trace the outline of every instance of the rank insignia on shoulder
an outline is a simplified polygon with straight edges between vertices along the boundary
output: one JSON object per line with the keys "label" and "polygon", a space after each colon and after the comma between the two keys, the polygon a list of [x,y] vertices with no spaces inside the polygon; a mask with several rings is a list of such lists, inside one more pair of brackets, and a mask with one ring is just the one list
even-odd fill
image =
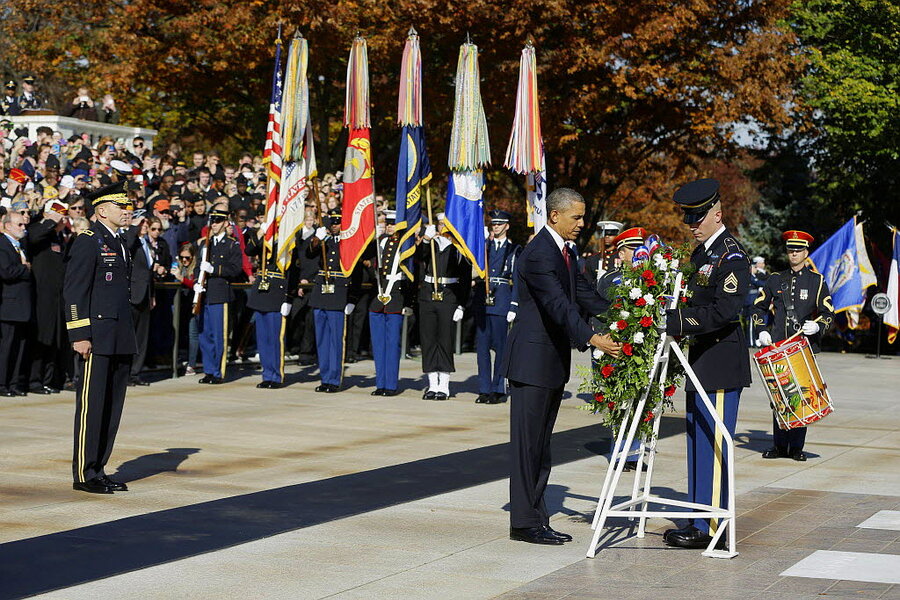
{"label": "rank insignia on shoulder", "polygon": [[725,260],[729,260],[736,259],[744,258],[744,254],[740,252],[734,252],[725,256]]}
{"label": "rank insignia on shoulder", "polygon": [[724,281],[723,286],[723,290],[727,293],[736,293],[738,290],[738,280],[735,274],[733,272],[728,275]]}
{"label": "rank insignia on shoulder", "polygon": [[78,235],[82,235],[93,236],[94,234],[94,232],[90,229],[85,229]]}

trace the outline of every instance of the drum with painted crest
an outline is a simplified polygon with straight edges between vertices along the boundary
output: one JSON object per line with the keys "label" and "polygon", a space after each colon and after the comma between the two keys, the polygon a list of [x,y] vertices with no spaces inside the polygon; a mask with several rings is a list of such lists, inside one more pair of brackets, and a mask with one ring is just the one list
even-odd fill
{"label": "drum with painted crest", "polygon": [[764,348],[754,354],[756,364],[765,384],[766,390],[777,421],[782,431],[806,426],[822,419],[835,410],[826,383],[822,377],[814,354],[806,337],[800,335],[796,335]]}

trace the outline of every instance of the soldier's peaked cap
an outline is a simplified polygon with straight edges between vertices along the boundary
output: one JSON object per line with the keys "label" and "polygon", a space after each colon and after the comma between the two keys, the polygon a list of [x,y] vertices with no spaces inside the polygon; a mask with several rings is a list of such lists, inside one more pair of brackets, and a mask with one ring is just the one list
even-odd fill
{"label": "soldier's peaked cap", "polygon": [[674,193],[673,200],[684,212],[683,222],[687,224],[699,223],[720,197],[719,191],[720,185],[717,180],[709,178],[696,180],[682,186]]}
{"label": "soldier's peaked cap", "polygon": [[814,237],[808,233],[798,230],[787,230],[782,235],[782,239],[788,249],[808,249],[814,240]]}
{"label": "soldier's peaked cap", "polygon": [[114,203],[124,208],[132,204],[125,191],[124,181],[120,181],[104,187],[85,195],[86,200],[93,206],[97,206],[103,203],[110,202]]}

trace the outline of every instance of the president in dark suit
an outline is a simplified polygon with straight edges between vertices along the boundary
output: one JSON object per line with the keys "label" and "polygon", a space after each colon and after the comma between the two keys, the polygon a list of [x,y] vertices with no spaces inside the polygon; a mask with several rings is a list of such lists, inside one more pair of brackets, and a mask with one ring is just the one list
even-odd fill
{"label": "president in dark suit", "polygon": [[551,528],[543,496],[551,471],[550,440],[565,386],[569,378],[572,348],[582,349],[592,346],[614,356],[618,355],[620,346],[607,335],[599,336],[581,316],[582,309],[593,315],[601,315],[609,304],[577,270],[577,252],[570,244],[577,237],[584,225],[585,204],[582,195],[570,189],[560,187],[547,197],[547,224],[526,246],[518,260],[514,286],[518,290],[519,304],[516,318],[509,335],[500,369],[510,383],[511,417],[510,538],[531,543],[557,545],[573,538]]}

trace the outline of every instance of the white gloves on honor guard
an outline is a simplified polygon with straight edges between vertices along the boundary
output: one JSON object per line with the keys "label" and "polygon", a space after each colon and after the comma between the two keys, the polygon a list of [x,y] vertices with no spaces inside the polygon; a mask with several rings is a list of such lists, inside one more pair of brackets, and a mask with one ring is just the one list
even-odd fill
{"label": "white gloves on honor guard", "polygon": [[772,338],[770,332],[765,331],[760,332],[756,341],[756,345],[759,347],[768,346],[772,344]]}
{"label": "white gloves on honor guard", "polygon": [[292,304],[286,302],[281,304],[280,310],[280,314],[285,317],[288,317],[290,314],[292,306]]}
{"label": "white gloves on honor guard", "polygon": [[464,310],[462,306],[458,306],[453,314],[452,319],[454,322],[458,322],[463,319],[464,314]]}
{"label": "white gloves on honor guard", "polygon": [[814,335],[820,331],[820,325],[814,321],[806,320],[802,326],[802,331],[804,335],[809,336]]}

